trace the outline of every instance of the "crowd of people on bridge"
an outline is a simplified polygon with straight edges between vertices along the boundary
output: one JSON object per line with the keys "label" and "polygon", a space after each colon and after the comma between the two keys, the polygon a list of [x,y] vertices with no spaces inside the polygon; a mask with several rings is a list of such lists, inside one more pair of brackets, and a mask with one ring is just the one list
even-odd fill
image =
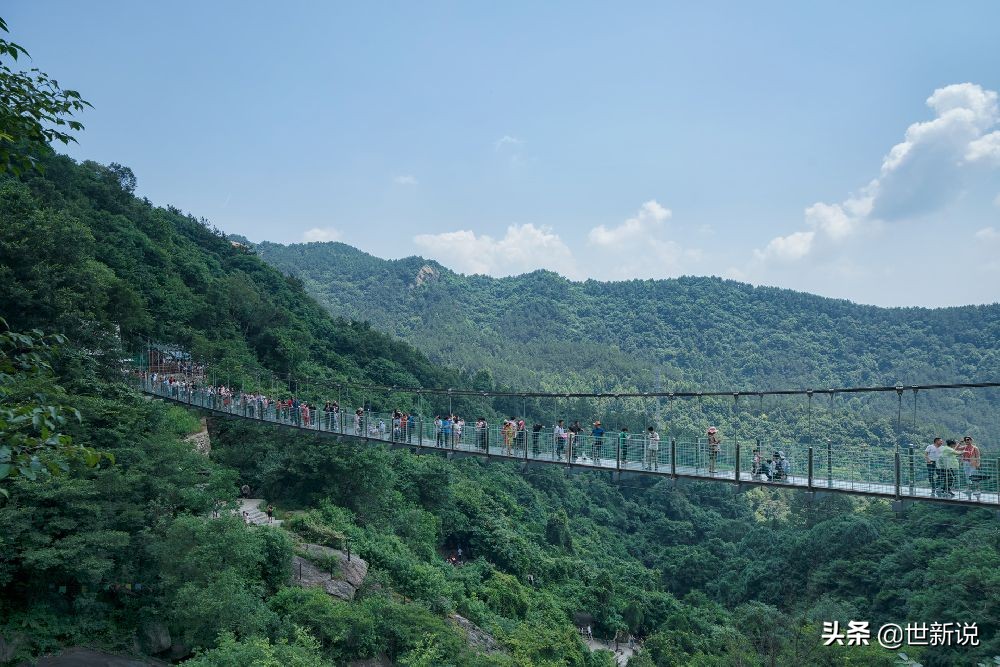
{"label": "crowd of people on bridge", "polygon": [[[644,432],[633,434],[626,425],[616,431],[607,431],[598,419],[586,430],[577,419],[568,425],[560,418],[549,431],[544,424],[510,416],[502,420],[494,433],[500,442],[491,444],[491,427],[486,417],[477,416],[470,427],[459,414],[437,414],[429,424],[412,412],[395,409],[387,419],[360,407],[344,421],[338,400],[326,401],[321,407],[293,396],[280,399],[272,398],[261,392],[246,392],[224,385],[203,384],[185,375],[140,372],[139,376],[162,394],[185,401],[194,390],[213,409],[240,413],[250,418],[271,420],[296,426],[396,442],[412,444],[416,435],[417,444],[427,446],[429,436],[436,447],[451,449],[471,446],[485,452],[496,446],[507,456],[528,456],[530,439],[530,455],[537,459],[551,455],[553,460],[598,465],[610,459],[624,466],[640,466],[643,470],[658,471],[664,461],[660,454],[661,438],[654,426],[648,426]],[[924,451],[928,482],[934,497],[954,498],[963,491],[970,498],[981,495],[983,482],[991,478],[981,470],[982,456],[971,435],[958,439],[936,438]],[[750,467],[751,479],[772,482],[790,482],[791,464],[784,451],[778,450],[769,456],[758,447],[753,449]],[[706,465],[708,474],[715,475],[722,450],[721,434],[714,425],[706,431],[699,465]]]}
{"label": "crowd of people on bridge", "polygon": [[[937,436],[931,444],[926,446],[924,453],[928,479],[933,495],[938,497],[953,498],[957,496],[956,491],[964,491],[971,500],[973,495],[980,496],[982,491],[982,483],[990,477],[981,471],[982,455],[972,436],[967,435],[960,439],[946,439]],[[961,481],[958,477],[961,469]]]}

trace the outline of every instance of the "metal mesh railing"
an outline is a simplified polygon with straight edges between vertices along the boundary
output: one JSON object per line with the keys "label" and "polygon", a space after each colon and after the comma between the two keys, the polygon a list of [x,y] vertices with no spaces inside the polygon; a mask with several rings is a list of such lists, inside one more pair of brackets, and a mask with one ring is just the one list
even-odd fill
{"label": "metal mesh railing", "polygon": [[323,411],[301,404],[270,400],[264,397],[178,382],[143,373],[131,376],[143,392],[216,412],[303,429],[407,445],[531,462],[543,462],[622,472],[634,472],[792,487],[821,491],[847,492],[901,499],[931,499],[1000,507],[1000,458],[982,455],[978,461],[963,460],[959,452],[941,457],[934,466],[926,464],[923,447],[883,447],[871,445],[838,445],[828,442],[813,446],[794,442],[723,442],[714,447],[704,439],[689,441],[652,437],[648,434],[608,431],[599,436],[563,432],[563,437],[553,428],[506,428],[502,425],[434,420],[416,417],[405,421],[391,413]]}

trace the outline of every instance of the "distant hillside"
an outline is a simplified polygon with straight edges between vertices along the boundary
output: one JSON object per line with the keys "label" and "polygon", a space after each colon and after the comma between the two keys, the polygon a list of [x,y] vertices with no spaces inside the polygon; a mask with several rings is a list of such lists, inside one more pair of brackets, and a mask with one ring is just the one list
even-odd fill
{"label": "distant hillside", "polygon": [[[615,383],[650,387],[659,368],[665,382],[681,381],[707,388],[827,387],[831,386],[996,380],[1000,375],[1000,305],[935,309],[874,307],[797,292],[712,278],[688,278],[618,282],[572,282],[546,270],[504,279],[458,275],[434,262],[415,257],[384,261],[338,242],[283,246],[264,242],[256,247],[262,259],[295,276],[334,314],[365,320],[412,343],[436,359],[471,368],[487,367],[503,379],[523,385],[606,387]],[[528,368],[544,372],[539,379]]]}

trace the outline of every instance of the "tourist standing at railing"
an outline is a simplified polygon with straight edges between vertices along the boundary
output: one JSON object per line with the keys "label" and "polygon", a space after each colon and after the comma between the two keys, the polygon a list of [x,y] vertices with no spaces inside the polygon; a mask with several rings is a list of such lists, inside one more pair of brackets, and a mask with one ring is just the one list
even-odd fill
{"label": "tourist standing at railing", "polygon": [[410,413],[407,417],[406,431],[407,435],[407,442],[412,444],[413,433],[416,426],[416,419],[414,414]]}
{"label": "tourist standing at railing", "polygon": [[621,465],[627,466],[628,462],[629,448],[629,435],[627,426],[622,426],[618,435],[618,455]]}
{"label": "tourist standing at railing", "polygon": [[600,459],[600,455],[603,445],[603,439],[605,432],[599,420],[594,422],[592,432],[591,434],[593,439],[592,452],[592,458],[595,463],[598,463]]}
{"label": "tourist standing at railing", "polygon": [[363,413],[363,408],[358,408],[354,415],[354,429],[355,435],[359,436],[363,435],[363,421],[362,417]]}
{"label": "tourist standing at railing", "polygon": [[444,447],[443,424],[443,420],[440,415],[436,415],[434,419],[435,437],[436,447]]}
{"label": "tourist standing at railing", "polygon": [[579,456],[578,447],[578,442],[580,434],[583,430],[578,419],[568,428],[568,443],[574,463]]}
{"label": "tourist standing at railing", "polygon": [[442,420],[442,436],[445,446],[452,446],[452,435],[454,422],[453,421],[453,417],[450,415]]}
{"label": "tourist standing at railing", "polygon": [[931,445],[925,447],[925,459],[927,470],[929,484],[933,495],[937,495],[940,481],[937,471],[937,462],[940,456],[942,446],[944,441],[941,437],[935,437]]}
{"label": "tourist standing at railing", "polygon": [[526,455],[527,449],[527,433],[525,420],[522,418],[517,421],[516,430],[516,446],[519,452],[524,452]]}
{"label": "tourist standing at railing", "polygon": [[646,448],[645,457],[646,461],[645,470],[658,470],[658,456],[660,437],[652,425],[647,428]]}
{"label": "tourist standing at railing", "polygon": [[488,421],[483,417],[477,417],[476,422],[476,427],[478,443],[480,448],[487,453],[489,452],[489,434],[488,427],[489,429]]}
{"label": "tourist standing at railing", "polygon": [[562,460],[569,437],[564,426],[564,420],[560,419],[555,426],[553,434],[557,460]]}
{"label": "tourist standing at railing", "polygon": [[967,492],[970,498],[974,490],[979,493],[980,481],[979,469],[981,465],[981,454],[978,446],[974,444],[972,437],[967,435],[963,439],[958,445],[957,450],[960,456],[963,471],[966,481]]}
{"label": "tourist standing at railing", "polygon": [[950,439],[945,442],[944,446],[940,448],[936,465],[938,472],[940,491],[942,497],[954,498],[955,494],[952,489],[955,487],[956,475],[959,465],[958,454],[954,448],[956,444],[956,440]]}
{"label": "tourist standing at railing", "polygon": [[753,479],[758,479],[761,475],[765,475],[770,481],[770,471],[764,463],[762,459],[761,451],[759,447],[755,447],[753,451],[751,466],[751,474]]}
{"label": "tourist standing at railing", "polygon": [[716,471],[716,465],[719,454],[721,450],[721,443],[717,428],[712,426],[707,429],[707,442],[709,458],[709,473],[713,475]]}
{"label": "tourist standing at railing", "polygon": [[505,450],[505,452],[508,456],[511,455],[512,447],[514,436],[514,425],[512,417],[504,420],[501,428],[501,432]]}
{"label": "tourist standing at railing", "polygon": [[457,448],[461,443],[462,432],[464,431],[465,423],[464,419],[457,415],[453,419],[452,432],[453,446]]}
{"label": "tourist standing at railing", "polygon": [[532,431],[532,452],[533,456],[538,457],[540,454],[539,442],[541,433],[545,425],[537,422],[533,424]]}

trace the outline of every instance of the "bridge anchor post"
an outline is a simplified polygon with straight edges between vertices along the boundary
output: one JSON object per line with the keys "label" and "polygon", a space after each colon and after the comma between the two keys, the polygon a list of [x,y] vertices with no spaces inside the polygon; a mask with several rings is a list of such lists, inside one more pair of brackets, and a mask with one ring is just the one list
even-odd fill
{"label": "bridge anchor post", "polygon": [[814,449],[811,445],[808,449],[808,460],[807,483],[807,488],[812,491],[814,484]]}
{"label": "bridge anchor post", "polygon": [[675,481],[677,478],[676,451],[676,438],[671,438],[670,445],[670,456],[671,472],[671,476]]}
{"label": "bridge anchor post", "polygon": [[741,482],[741,445],[737,442],[735,445],[735,464],[734,481],[738,488]]}

